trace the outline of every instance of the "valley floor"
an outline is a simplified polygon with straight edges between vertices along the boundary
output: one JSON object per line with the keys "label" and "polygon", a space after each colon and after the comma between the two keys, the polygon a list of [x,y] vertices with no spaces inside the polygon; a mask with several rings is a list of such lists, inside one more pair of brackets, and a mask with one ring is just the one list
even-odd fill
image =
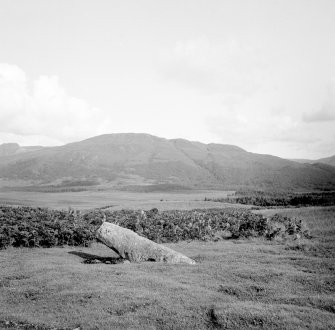
{"label": "valley floor", "polygon": [[205,198],[222,198],[227,196],[232,191],[202,190],[172,191],[170,192],[133,192],[107,189],[99,191],[65,192],[56,192],[50,193],[18,191],[0,191],[0,205],[47,207],[54,209],[66,209],[70,207],[77,209],[89,209],[109,206],[113,209],[117,210],[126,208],[133,209],[141,209],[148,210],[155,207],[161,210],[208,208],[214,208],[226,206],[228,205],[211,201],[205,201]]}
{"label": "valley floor", "polygon": [[334,244],[335,230],[335,207],[280,210],[295,216],[304,216],[314,238],[307,241],[271,242],[260,240],[231,240],[216,242],[183,242],[167,245],[196,260],[196,265],[170,265],[157,263],[127,264],[83,264],[84,258],[116,257],[110,249],[98,243],[89,248],[77,248],[71,247],[44,249],[9,249],[0,251],[0,328],[21,329],[217,329],[335,329],[335,248]]}

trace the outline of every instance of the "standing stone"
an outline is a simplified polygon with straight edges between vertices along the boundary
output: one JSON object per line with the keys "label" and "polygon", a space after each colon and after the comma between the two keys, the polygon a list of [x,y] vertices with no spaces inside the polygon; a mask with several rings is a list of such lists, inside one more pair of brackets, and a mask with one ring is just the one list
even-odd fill
{"label": "standing stone", "polygon": [[142,237],[130,230],[108,222],[104,222],[99,228],[96,233],[96,237],[102,242],[122,257],[132,262],[151,261],[173,263],[180,263],[195,264],[195,261],[182,254],[162,245],[156,243],[146,238]]}

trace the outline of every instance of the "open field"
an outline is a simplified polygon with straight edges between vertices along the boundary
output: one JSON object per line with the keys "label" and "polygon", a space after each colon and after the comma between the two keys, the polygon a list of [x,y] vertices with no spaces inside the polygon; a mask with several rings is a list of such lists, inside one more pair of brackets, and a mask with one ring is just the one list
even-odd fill
{"label": "open field", "polygon": [[167,245],[197,260],[197,265],[170,265],[155,263],[129,264],[84,264],[83,260],[89,258],[99,259],[116,257],[111,250],[100,244],[95,244],[89,248],[69,247],[45,249],[10,248],[0,252],[0,328],[16,329],[111,329],[335,329],[335,246],[335,207],[280,210],[262,210],[263,214],[280,212],[305,219],[314,238],[310,240],[279,242],[271,242],[259,239],[249,240],[229,240],[217,242],[183,242]]}
{"label": "open field", "polygon": [[224,197],[231,193],[230,191],[202,190],[175,191],[169,192],[153,192],[149,193],[143,192],[134,192],[111,190],[93,191],[74,192],[49,193],[37,192],[13,191],[0,191],[0,205],[21,205],[28,206],[49,207],[55,209],[66,209],[70,207],[77,209],[88,209],[109,206],[115,209],[121,209],[125,208],[136,209],[149,209],[155,207],[160,210],[183,209],[206,208],[215,208],[220,207],[219,203],[204,201],[205,197],[211,198]]}

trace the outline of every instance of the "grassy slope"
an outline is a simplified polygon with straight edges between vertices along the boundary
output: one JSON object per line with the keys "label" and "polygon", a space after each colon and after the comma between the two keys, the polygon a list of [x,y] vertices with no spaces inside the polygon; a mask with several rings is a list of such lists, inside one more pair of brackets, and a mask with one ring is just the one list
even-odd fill
{"label": "grassy slope", "polygon": [[7,321],[22,321],[21,326],[40,325],[45,328],[118,329],[256,329],[260,328],[271,329],[335,329],[335,285],[334,236],[335,207],[330,208],[294,209],[280,211],[305,217],[314,236],[319,236],[311,241],[314,245],[327,244],[330,251],[302,249],[291,249],[292,243],[283,244],[260,241],[226,241],[214,243],[194,242],[183,242],[169,246],[193,258],[198,262],[196,266],[148,263],[138,264],[82,264],[85,254],[102,257],[112,255],[111,250],[99,244],[90,248],[10,249],[0,252],[0,328]]}

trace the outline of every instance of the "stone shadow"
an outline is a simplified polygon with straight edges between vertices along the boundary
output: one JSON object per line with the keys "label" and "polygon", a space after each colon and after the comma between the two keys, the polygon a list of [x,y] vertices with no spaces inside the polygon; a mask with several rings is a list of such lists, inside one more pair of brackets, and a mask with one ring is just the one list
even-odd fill
{"label": "stone shadow", "polygon": [[121,263],[125,260],[123,258],[119,257],[104,257],[97,255],[87,253],[78,251],[71,251],[67,253],[70,254],[78,256],[83,259],[82,263],[89,264],[103,263],[110,264],[116,264]]}

